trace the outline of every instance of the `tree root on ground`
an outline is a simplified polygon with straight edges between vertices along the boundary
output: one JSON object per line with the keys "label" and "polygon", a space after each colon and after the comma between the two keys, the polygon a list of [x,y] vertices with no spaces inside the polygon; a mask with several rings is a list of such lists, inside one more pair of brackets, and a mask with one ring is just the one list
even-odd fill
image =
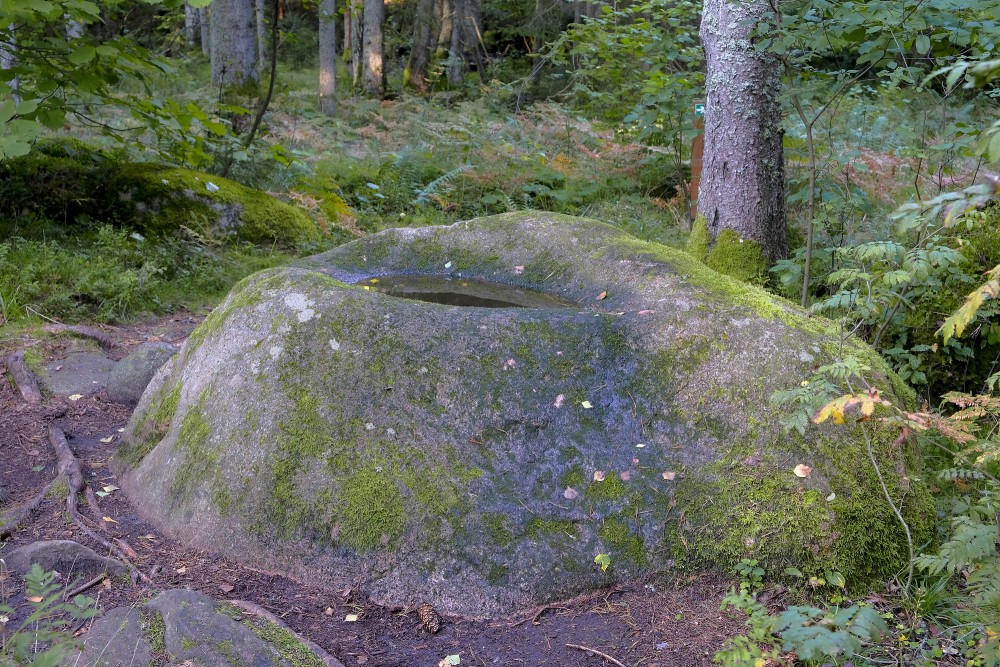
{"label": "tree root on ground", "polygon": [[71,333],[79,336],[93,339],[104,349],[111,349],[119,347],[118,343],[113,337],[94,327],[83,325],[50,324],[43,327],[43,330],[50,333]]}
{"label": "tree root on ground", "polygon": [[42,396],[36,380],[25,362],[24,351],[17,351],[7,356],[4,360],[9,374],[21,396],[25,402],[34,405],[39,405],[42,401]]}

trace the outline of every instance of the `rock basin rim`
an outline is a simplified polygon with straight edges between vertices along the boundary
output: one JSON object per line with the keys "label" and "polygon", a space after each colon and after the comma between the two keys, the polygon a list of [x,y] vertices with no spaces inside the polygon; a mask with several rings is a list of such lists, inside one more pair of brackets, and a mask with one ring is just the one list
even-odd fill
{"label": "rock basin rim", "polygon": [[368,277],[352,283],[366,289],[395,297],[452,306],[492,308],[581,308],[580,304],[553,293],[529,289],[499,282],[467,277],[457,274],[430,274],[395,273]]}

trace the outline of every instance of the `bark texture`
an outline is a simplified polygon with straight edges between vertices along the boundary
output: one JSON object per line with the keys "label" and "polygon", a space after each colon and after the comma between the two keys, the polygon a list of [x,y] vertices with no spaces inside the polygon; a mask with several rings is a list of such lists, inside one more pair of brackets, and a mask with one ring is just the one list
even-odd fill
{"label": "bark texture", "polygon": [[211,51],[210,13],[207,7],[198,8],[201,50],[206,57],[210,57]]}
{"label": "bark texture", "polygon": [[360,85],[361,77],[361,71],[363,32],[363,22],[364,6],[361,0],[350,0],[351,8],[351,17],[350,21],[351,37],[351,52],[350,64],[352,81],[352,85],[355,89]]}
{"label": "bark texture", "polygon": [[449,85],[456,86],[462,83],[466,69],[466,62],[464,57],[465,29],[467,10],[466,5],[468,0],[452,0],[451,4],[452,8],[451,36],[449,52],[447,75]]}
{"label": "bark texture", "polygon": [[215,0],[212,4],[211,37],[212,84],[218,86],[238,86],[258,80],[257,63],[257,43],[255,25],[255,13],[253,0]]}
{"label": "bark texture", "polygon": [[750,35],[757,22],[773,17],[774,9],[767,0],[705,0],[700,35],[706,58],[706,104],[704,143],[704,163],[698,209],[705,217],[710,235],[714,240],[722,229],[732,229],[744,241],[752,241],[758,244],[768,259],[773,260],[783,257],[787,249],[784,201],[784,173],[780,106],[778,97],[780,88],[780,63],[773,54],[756,51]]}
{"label": "bark texture", "polygon": [[197,46],[201,34],[200,27],[200,12],[198,8],[193,7],[186,3],[184,7],[185,25],[184,33],[186,46],[190,49]]}
{"label": "bark texture", "polygon": [[384,55],[383,32],[383,27],[385,15],[384,0],[364,0],[363,31],[362,84],[365,93],[372,97],[383,98],[385,90],[383,64]]}
{"label": "bark texture", "polygon": [[414,22],[414,27],[410,54],[407,66],[404,72],[403,86],[410,86],[422,92],[426,92],[428,85],[428,71],[432,49],[438,33],[435,30],[435,0],[418,0]]}
{"label": "bark texture", "polygon": [[[15,37],[15,24],[10,24],[6,30],[0,30],[0,69],[13,69],[17,64],[17,51]],[[20,97],[17,93],[19,86],[18,78],[14,77],[8,85],[12,95],[12,99],[16,102],[20,102]]]}
{"label": "bark texture", "polygon": [[266,62],[266,24],[265,0],[255,0],[255,21],[257,40],[259,66],[262,68]]}
{"label": "bark texture", "polygon": [[336,82],[337,60],[336,9],[336,0],[322,0],[319,7],[319,59],[320,63],[319,84],[319,104],[321,113],[332,116],[336,113]]}

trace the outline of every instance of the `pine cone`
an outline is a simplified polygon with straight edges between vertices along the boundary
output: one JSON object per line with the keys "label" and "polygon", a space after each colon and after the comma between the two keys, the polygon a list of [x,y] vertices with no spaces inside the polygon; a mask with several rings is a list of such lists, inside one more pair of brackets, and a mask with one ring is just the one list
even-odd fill
{"label": "pine cone", "polygon": [[422,628],[429,633],[434,634],[440,630],[441,624],[441,617],[431,604],[427,603],[423,603],[416,610],[421,623]]}

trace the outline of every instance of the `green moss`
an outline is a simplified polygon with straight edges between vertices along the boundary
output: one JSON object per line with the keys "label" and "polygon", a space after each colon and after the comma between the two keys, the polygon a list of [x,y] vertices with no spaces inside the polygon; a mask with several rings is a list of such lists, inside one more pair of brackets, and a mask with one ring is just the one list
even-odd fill
{"label": "green moss", "polygon": [[116,461],[128,467],[133,467],[139,464],[159,443],[168,430],[175,414],[180,400],[182,384],[178,383],[165,394],[161,393],[151,403],[150,409],[138,419],[129,439],[115,454]]}
{"label": "green moss", "polygon": [[561,478],[560,483],[563,488],[567,487],[571,487],[578,491],[583,490],[587,483],[587,477],[584,469],[580,466],[573,466],[564,473]]}
{"label": "green moss", "polygon": [[61,477],[56,481],[54,482],[47,495],[51,498],[59,500],[66,499],[68,492],[68,487],[64,479]]}
{"label": "green moss", "polygon": [[533,517],[526,526],[524,536],[530,539],[537,540],[547,537],[558,536],[576,539],[579,535],[579,528],[575,521],[564,519],[546,519],[538,517]]}
{"label": "green moss", "polygon": [[243,609],[227,604],[221,604],[218,609],[223,613],[242,619],[243,624],[249,628],[255,635],[275,648],[283,659],[292,667],[326,667],[326,663],[296,637],[294,633],[263,618],[247,614]]}
{"label": "green moss", "polygon": [[484,532],[488,539],[494,544],[501,547],[505,547],[514,541],[514,536],[509,526],[509,522],[506,516],[499,513],[488,512],[482,514],[482,523]]}
{"label": "green moss", "polygon": [[595,501],[611,501],[618,500],[624,496],[627,490],[624,482],[622,481],[617,473],[612,471],[607,473],[604,480],[599,482],[595,481],[588,487],[585,494],[587,499]]}
{"label": "green moss", "polygon": [[241,663],[239,655],[236,653],[234,643],[230,640],[223,640],[215,643],[214,648],[219,655],[221,655],[228,664],[236,667]]}
{"label": "green moss", "polygon": [[357,472],[346,479],[341,486],[338,496],[339,518],[342,529],[338,539],[358,551],[368,551],[393,542],[402,535],[406,522],[406,518],[401,494],[394,481],[376,469],[366,469]]}
{"label": "green moss", "polygon": [[741,238],[738,233],[730,229],[723,229],[718,233],[714,244],[705,261],[706,265],[712,269],[741,281],[757,285],[767,284],[769,263],[763,249],[758,243]]}
{"label": "green moss", "polygon": [[497,586],[503,583],[507,578],[510,569],[508,565],[504,564],[491,564],[487,572],[486,578],[490,585]]}
{"label": "green moss", "polygon": [[196,404],[190,407],[182,420],[178,434],[176,449],[182,456],[182,460],[177,467],[171,491],[173,498],[185,498],[195,491],[201,482],[212,477],[216,471],[219,457],[219,451],[209,446],[211,429],[205,418],[204,412],[209,390],[205,389],[201,393]]}
{"label": "green moss", "polygon": [[140,610],[140,624],[154,654],[166,654],[165,636],[166,634],[166,628],[165,623],[160,613],[155,611],[144,608]]}
{"label": "green moss", "polygon": [[196,649],[198,646],[198,642],[194,639],[190,637],[182,637],[180,641],[181,648],[186,651],[190,651]]}
{"label": "green moss", "polygon": [[686,249],[688,253],[697,259],[702,262],[706,262],[708,258],[710,237],[707,226],[707,222],[704,216],[698,216],[694,222],[687,241]]}
{"label": "green moss", "polygon": [[631,532],[626,524],[614,518],[607,518],[602,523],[599,533],[599,537],[611,551],[612,560],[626,560],[640,567],[646,564],[644,541],[641,537]]}

